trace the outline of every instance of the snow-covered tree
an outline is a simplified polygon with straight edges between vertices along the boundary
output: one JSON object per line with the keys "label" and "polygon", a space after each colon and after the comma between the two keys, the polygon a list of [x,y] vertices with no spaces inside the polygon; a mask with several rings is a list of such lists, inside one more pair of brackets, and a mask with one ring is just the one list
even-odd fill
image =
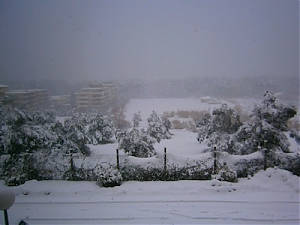
{"label": "snow-covered tree", "polygon": [[169,130],[172,128],[172,124],[168,117],[164,116],[161,117],[162,123],[166,129],[167,131],[167,132],[171,134]]}
{"label": "snow-covered tree", "polygon": [[[16,109],[5,115],[4,123],[1,127],[1,134],[0,141],[2,150],[1,155],[7,155],[2,166],[2,172],[7,185],[17,185],[23,183],[27,180],[32,179],[39,179],[41,176],[46,177],[45,173],[42,172],[44,167],[43,161],[48,158],[48,156],[52,149],[56,146],[58,135],[53,131],[49,127],[50,120],[46,119],[48,117],[41,112],[31,115],[24,111]],[[37,120],[35,115],[39,115]]]}
{"label": "snow-covered tree", "polygon": [[133,127],[129,132],[125,131],[117,133],[116,137],[118,141],[119,145],[119,149],[122,149],[129,155],[137,157],[144,157],[142,158],[151,157],[157,154],[156,153],[156,152],[153,145],[155,143],[155,139],[153,138],[142,129],[140,131],[137,127]]}
{"label": "snow-covered tree", "polygon": [[[148,124],[147,133],[149,133],[149,135],[157,140],[157,142],[160,142],[162,138],[163,139],[170,139],[171,137],[171,135],[159,116],[157,114],[155,111],[153,111],[149,118],[146,120],[148,120]],[[167,123],[168,127],[170,126]],[[166,119],[165,122],[167,122]]]}
{"label": "snow-covered tree", "polygon": [[113,110],[112,113],[112,120],[115,128],[118,129],[123,130],[130,127],[130,122],[127,121],[125,115],[126,109],[125,105],[122,106]]}
{"label": "snow-covered tree", "polygon": [[238,128],[242,125],[239,115],[236,111],[230,108],[227,104],[223,104],[220,108],[213,110],[212,115],[205,113],[198,123],[196,127],[198,132],[198,140],[200,143],[206,140],[209,147],[216,146],[218,150],[225,151],[230,153],[234,153],[231,145],[232,145],[231,138],[232,134],[236,132]]}
{"label": "snow-covered tree", "polygon": [[62,139],[69,151],[74,152],[79,152],[85,155],[90,155],[90,151],[87,145],[86,128],[87,120],[86,118],[82,116],[74,115],[73,117],[69,118],[64,121],[63,131],[63,135]]}
{"label": "snow-covered tree", "polygon": [[132,121],[133,121],[133,127],[138,127],[140,122],[142,121],[140,112],[136,113],[134,113]]}
{"label": "snow-covered tree", "polygon": [[55,115],[53,111],[48,111],[44,112],[40,111],[35,111],[34,113],[33,111],[32,117],[33,121],[35,124],[44,125],[50,125],[56,121]]}
{"label": "snow-covered tree", "polygon": [[214,130],[218,130],[221,132],[225,132],[231,134],[233,133],[241,126],[240,117],[237,111],[234,110],[229,107],[228,106],[227,104],[223,104],[220,108],[215,109],[212,113],[213,117],[213,122],[215,126]]}
{"label": "snow-covered tree", "polygon": [[57,136],[53,131],[49,130],[42,124],[36,124],[32,117],[27,113],[17,109],[13,109],[15,110],[7,115],[5,125],[1,127],[2,133],[0,138],[0,142],[2,147],[2,154],[16,154],[33,152],[38,150],[47,148],[48,150],[56,141]]}
{"label": "snow-covered tree", "polygon": [[282,131],[287,131],[288,129],[287,123],[289,119],[293,118],[296,114],[297,112],[295,108],[293,107],[288,107],[280,102],[274,95],[272,92],[268,91],[267,90],[264,94],[263,99],[261,104],[255,107],[253,111],[253,115],[252,116],[264,121],[271,125],[275,128]]}
{"label": "snow-covered tree", "polygon": [[208,139],[212,132],[214,132],[212,118],[211,114],[207,112],[203,116],[196,125],[196,127],[198,134],[198,140],[200,143],[207,139]]}
{"label": "snow-covered tree", "polygon": [[271,149],[277,151],[289,152],[289,143],[286,136],[283,132],[288,131],[287,122],[292,117],[296,114],[296,110],[292,107],[288,107],[281,103],[277,99],[272,92],[266,91],[263,98],[262,103],[258,105],[254,108],[251,121],[245,124],[239,128],[237,132],[232,139],[232,142],[234,142],[234,148],[242,154],[249,154],[256,151],[260,148]]}
{"label": "snow-covered tree", "polygon": [[109,142],[110,142],[114,135],[115,131],[112,121],[109,118],[101,116],[102,115],[96,115],[96,116],[90,119],[87,131],[88,142],[95,145],[99,144],[103,144]]}

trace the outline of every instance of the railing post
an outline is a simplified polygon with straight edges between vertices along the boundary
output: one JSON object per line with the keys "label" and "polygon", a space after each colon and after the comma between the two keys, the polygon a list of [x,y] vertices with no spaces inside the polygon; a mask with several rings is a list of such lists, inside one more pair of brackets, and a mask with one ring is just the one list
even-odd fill
{"label": "railing post", "polygon": [[166,155],[166,146],[164,149],[164,171],[166,172],[167,167],[166,162],[167,162]]}
{"label": "railing post", "polygon": [[116,149],[117,165],[117,169],[121,169],[119,167],[119,149]]}
{"label": "railing post", "polygon": [[7,210],[4,210],[4,213],[5,225],[9,225],[8,215]]}
{"label": "railing post", "polygon": [[266,142],[267,144],[267,140],[264,140],[264,147],[263,151],[264,155],[264,170],[266,170],[268,168],[267,163],[267,162],[269,155],[269,149],[267,149]]}
{"label": "railing post", "polygon": [[217,159],[216,146],[214,146],[213,154],[214,156],[214,174],[218,173],[217,172]]}

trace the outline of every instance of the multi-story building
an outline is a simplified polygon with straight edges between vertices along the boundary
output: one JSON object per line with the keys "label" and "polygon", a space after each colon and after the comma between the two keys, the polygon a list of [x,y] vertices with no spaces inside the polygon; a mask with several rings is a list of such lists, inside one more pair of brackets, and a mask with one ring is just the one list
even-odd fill
{"label": "multi-story building", "polygon": [[115,84],[111,83],[98,83],[96,84],[91,84],[86,88],[82,88],[80,92],[77,95],[77,109],[81,111],[87,110],[90,109],[104,109],[111,105],[117,98],[118,92],[117,86]]}
{"label": "multi-story building", "polygon": [[47,106],[47,105],[49,101],[48,90],[46,89],[31,89],[27,90],[13,90],[5,93],[6,95],[14,97],[13,107],[22,108],[30,110],[34,110]]}

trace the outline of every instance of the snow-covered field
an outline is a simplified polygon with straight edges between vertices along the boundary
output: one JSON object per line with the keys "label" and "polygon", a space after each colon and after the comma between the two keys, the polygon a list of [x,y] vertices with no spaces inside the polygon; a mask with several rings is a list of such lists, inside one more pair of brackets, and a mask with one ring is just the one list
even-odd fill
{"label": "snow-covered field", "polygon": [[[21,219],[30,224],[171,224],[299,224],[299,178],[286,171],[274,168],[257,173],[254,177],[239,179],[238,183],[221,182],[216,180],[206,181],[144,182],[124,182],[120,187],[108,188],[101,188],[94,182],[42,181],[29,181],[19,187],[9,187],[16,193],[16,202],[8,211],[10,224],[18,224]],[[165,111],[188,110],[208,110],[219,106],[202,103],[198,99],[144,100],[134,99],[127,104],[127,119],[131,120],[133,113],[140,111],[144,122],[154,109],[160,115]],[[174,134],[170,140],[163,140],[155,145],[157,152],[163,153],[164,146],[173,157],[188,159],[200,158],[205,145],[200,145],[196,139],[196,134],[185,130],[171,130]],[[92,159],[98,161],[115,160],[115,151],[117,143],[99,146],[91,146],[93,154]],[[0,216],[0,224],[4,224],[4,219]],[[7,188],[1,181],[0,188]],[[300,148],[292,142],[292,148]]]}

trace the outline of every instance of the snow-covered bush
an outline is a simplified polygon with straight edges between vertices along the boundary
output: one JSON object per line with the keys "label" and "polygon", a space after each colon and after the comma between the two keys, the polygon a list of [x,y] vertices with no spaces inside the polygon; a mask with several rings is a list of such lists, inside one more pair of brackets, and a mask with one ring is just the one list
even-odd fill
{"label": "snow-covered bush", "polygon": [[6,185],[11,186],[15,186],[20,185],[24,183],[28,180],[37,179],[35,180],[40,180],[44,179],[51,178],[51,174],[42,174],[39,169],[40,169],[39,161],[37,159],[36,155],[33,153],[25,153],[17,156],[15,155],[6,158],[3,165],[3,174],[5,182]]}
{"label": "snow-covered bush", "polygon": [[179,121],[181,120],[174,119],[176,120],[172,120],[172,127],[175,129],[185,129],[186,127],[186,123],[184,122]]}
{"label": "snow-covered bush", "polygon": [[129,181],[133,180],[138,181],[157,181],[166,180],[165,178],[166,176],[163,170],[163,168],[159,167],[149,167],[145,168],[139,165],[125,165],[121,167],[120,171],[122,175],[124,181]]}
{"label": "snow-covered bush", "polygon": [[228,167],[226,163],[222,166],[222,168],[218,171],[217,178],[218,180],[223,181],[233,182],[237,182],[237,175],[236,171],[235,171],[229,167]]}
{"label": "snow-covered bush", "polygon": [[10,157],[5,160],[3,165],[2,166],[3,171],[2,171],[5,183],[8,186],[17,186],[25,183],[27,179],[26,175],[23,171],[24,162],[23,158]]}
{"label": "snow-covered bush", "polygon": [[147,158],[147,157],[151,157],[157,154],[154,148],[153,144],[155,143],[155,139],[148,135],[143,129],[139,130],[137,127],[133,127],[129,132],[127,131],[120,132],[116,134],[116,137],[118,141],[119,145],[119,149],[124,149],[125,153],[131,156]]}
{"label": "snow-covered bush", "polygon": [[107,168],[101,167],[100,171],[98,176],[97,183],[100,187],[110,187],[119,186],[122,184],[123,180],[122,176],[120,172],[117,168],[110,166]]}
{"label": "snow-covered bush", "polygon": [[267,162],[268,167],[275,167],[286,170],[291,172],[295,175],[300,176],[300,155],[299,153],[295,154],[288,154],[281,152],[273,152],[270,159]]}

